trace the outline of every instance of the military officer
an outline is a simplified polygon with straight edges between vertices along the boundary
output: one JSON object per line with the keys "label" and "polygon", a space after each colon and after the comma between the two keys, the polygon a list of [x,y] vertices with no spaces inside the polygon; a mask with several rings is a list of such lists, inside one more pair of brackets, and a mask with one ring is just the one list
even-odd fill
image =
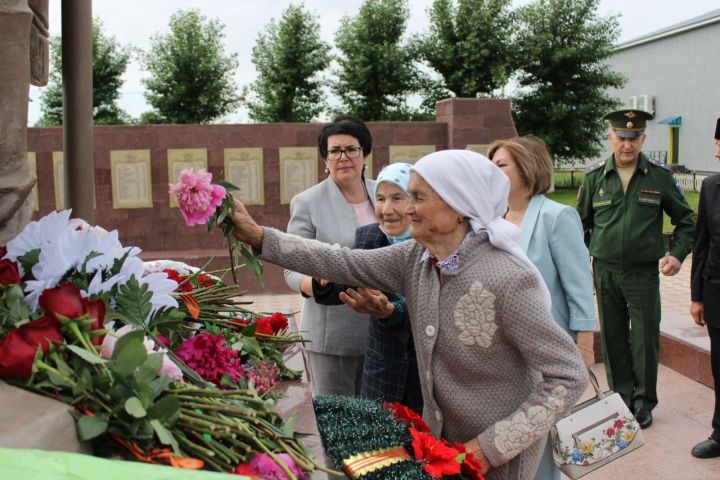
{"label": "military officer", "polygon": [[[681,263],[691,250],[694,225],[692,218],[693,212],[675,181],[669,168],[648,158],[641,153],[647,121],[653,118],[649,113],[634,108],[607,113],[604,118],[610,122],[609,138],[612,149],[611,157],[588,168],[579,192],[577,208],[583,224],[590,253],[593,258],[593,271],[600,321],[602,345],[608,382],[613,390],[619,393],[635,415],[641,427],[646,428],[652,424],[652,409],[659,403],[656,392],[659,346],[660,303],[658,270],[664,275],[675,275],[680,269]],[[669,215],[675,228],[670,252],[666,252],[662,235],[663,211]]]}

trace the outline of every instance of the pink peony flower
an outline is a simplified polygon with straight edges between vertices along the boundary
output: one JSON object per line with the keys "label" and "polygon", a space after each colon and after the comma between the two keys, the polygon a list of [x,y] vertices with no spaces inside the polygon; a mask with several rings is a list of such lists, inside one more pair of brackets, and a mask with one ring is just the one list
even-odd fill
{"label": "pink peony flower", "polygon": [[222,202],[226,194],[225,188],[219,185],[212,184],[212,174],[202,170],[185,169],[181,171],[177,184],[170,185],[170,193],[175,195],[181,212],[188,226],[199,224],[205,224]]}
{"label": "pink peony flower", "polygon": [[204,379],[219,385],[223,374],[227,374],[236,382],[245,374],[237,351],[225,346],[225,338],[222,334],[214,335],[206,332],[196,335],[185,340],[181,346],[174,353]]}
{"label": "pink peony flower", "polygon": [[[250,462],[252,469],[265,480],[286,480],[289,478],[279,465],[278,466],[268,454],[265,453],[254,456]],[[288,468],[298,479],[305,478],[305,473],[288,454],[275,454]]]}

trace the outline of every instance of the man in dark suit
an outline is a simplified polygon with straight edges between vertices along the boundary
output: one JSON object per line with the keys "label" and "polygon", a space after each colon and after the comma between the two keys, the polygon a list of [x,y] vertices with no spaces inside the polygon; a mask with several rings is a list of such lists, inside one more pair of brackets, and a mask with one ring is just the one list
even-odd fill
{"label": "man in dark suit", "polygon": [[[707,325],[711,344],[711,366],[715,389],[715,406],[712,422],[713,432],[708,439],[694,446],[691,453],[694,457],[701,458],[720,457],[720,173],[706,178],[703,182],[701,189],[692,260],[691,287],[691,314],[695,323],[701,326]],[[717,121],[715,136],[715,157],[720,159],[720,117]]]}

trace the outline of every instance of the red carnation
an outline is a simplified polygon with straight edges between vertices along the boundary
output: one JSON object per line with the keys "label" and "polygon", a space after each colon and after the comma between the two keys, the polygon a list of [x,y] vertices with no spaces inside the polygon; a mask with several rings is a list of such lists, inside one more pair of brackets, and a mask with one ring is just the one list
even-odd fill
{"label": "red carnation", "polygon": [[257,327],[256,333],[271,335],[279,333],[288,328],[288,319],[284,314],[277,312],[265,317],[260,317],[255,320]]}
{"label": "red carnation", "polygon": [[56,319],[46,315],[41,318],[25,324],[10,332],[4,339],[0,340],[0,378],[27,379],[31,374],[33,361],[39,345],[45,354],[49,347],[49,342],[60,342],[63,338],[59,324]]}
{"label": "red carnation", "polygon": [[442,441],[437,439],[426,433],[419,432],[411,427],[409,431],[413,439],[412,443],[415,459],[422,463],[423,469],[434,478],[440,478],[446,475],[454,475],[461,473],[461,466],[457,459],[460,454],[456,449],[451,447]]}
{"label": "red carnation", "polygon": [[186,282],[188,276],[180,275],[179,272],[173,269],[164,269],[163,272],[167,274],[168,278],[175,281],[178,285],[177,290],[181,292],[192,292],[193,288],[190,282]]}
{"label": "red carnation", "polygon": [[273,334],[273,330],[271,322],[269,317],[260,317],[255,320],[256,326],[257,324],[256,333],[260,334],[271,335]]}
{"label": "red carnation", "polygon": [[430,433],[430,428],[424,421],[421,416],[411,409],[397,402],[391,403],[384,403],[385,408],[393,412],[395,418],[407,424],[411,427],[420,432],[426,433]]}

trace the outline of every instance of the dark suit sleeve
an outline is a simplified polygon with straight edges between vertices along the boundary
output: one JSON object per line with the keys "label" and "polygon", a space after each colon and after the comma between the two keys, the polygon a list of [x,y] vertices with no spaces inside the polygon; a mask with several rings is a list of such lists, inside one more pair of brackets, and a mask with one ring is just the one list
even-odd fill
{"label": "dark suit sleeve", "polygon": [[667,190],[665,197],[668,201],[663,200],[663,206],[665,211],[669,216],[673,225],[674,225],[672,246],[670,254],[682,262],[685,258],[693,249],[693,233],[695,226],[692,219],[693,211],[676,182],[672,176],[670,177],[671,185]]}
{"label": "dark suit sleeve", "polygon": [[706,182],[703,182],[699,198],[698,217],[695,227],[695,239],[692,258],[691,275],[691,300],[700,302],[702,301],[703,279],[703,272],[707,257],[709,246],[709,234],[707,222],[706,201],[705,197],[707,193]]}
{"label": "dark suit sleeve", "polygon": [[[346,291],[351,286],[334,283],[329,283],[323,287],[313,278],[312,284],[314,297],[316,303],[324,305],[340,305],[344,303],[339,298],[339,294]],[[356,228],[354,249],[362,248],[367,250],[368,246],[365,238],[366,236],[366,229],[363,227]]]}

